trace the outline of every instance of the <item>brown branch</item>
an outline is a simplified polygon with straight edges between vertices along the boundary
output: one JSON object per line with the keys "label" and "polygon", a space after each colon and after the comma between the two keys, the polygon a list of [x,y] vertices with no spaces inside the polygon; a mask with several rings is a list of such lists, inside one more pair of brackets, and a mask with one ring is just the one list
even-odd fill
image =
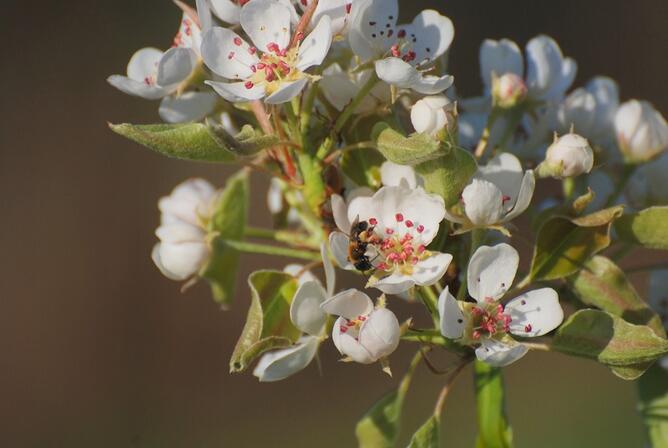
{"label": "brown branch", "polygon": [[288,48],[289,49],[296,45],[300,41],[304,38],[306,30],[318,5],[318,0],[311,0],[311,2],[306,9],[303,14],[296,28],[290,44]]}

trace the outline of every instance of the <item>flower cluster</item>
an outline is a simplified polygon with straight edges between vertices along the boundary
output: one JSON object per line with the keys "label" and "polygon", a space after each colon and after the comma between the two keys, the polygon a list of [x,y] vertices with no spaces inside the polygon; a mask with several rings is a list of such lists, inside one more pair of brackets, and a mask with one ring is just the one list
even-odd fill
{"label": "flower cluster", "polygon": [[[400,344],[419,344],[417,357],[428,357],[428,349],[450,350],[458,354],[456,372],[469,362],[489,368],[503,367],[538,349],[591,358],[610,366],[617,375],[634,379],[668,350],[665,335],[645,302],[630,304],[635,293],[620,269],[601,252],[614,244],[620,257],[633,245],[667,249],[668,194],[664,184],[668,160],[668,124],[648,101],[622,101],[614,80],[601,75],[574,89],[577,65],[551,37],[540,35],[528,41],[524,52],[510,39],[483,41],[479,55],[482,95],[466,99],[456,95],[446,57],[455,37],[453,21],[435,10],[423,10],[409,23],[400,23],[398,0],[197,0],[195,8],[177,1],[184,14],[171,49],[142,48],[130,58],[126,76],[112,75],[108,83],[125,93],[160,102],[159,112],[165,123],[148,125],[114,124],[112,130],[167,156],[241,166],[220,190],[201,179],[187,180],[158,203],[162,217],[152,258],[162,274],[175,281],[207,281],[215,299],[225,307],[244,303],[235,288],[240,256],[269,255],[303,260],[282,270],[260,270],[248,276],[251,301],[246,323],[229,362],[233,373],[249,369],[262,383],[287,379],[311,365],[322,345],[330,339],[344,361],[379,365],[389,374],[389,360]],[[267,208],[272,222],[259,228],[248,224],[248,210],[257,205],[250,198],[248,178],[254,174],[268,176]],[[664,273],[652,276],[652,305],[666,318]],[[590,333],[610,337],[610,345],[595,352]],[[335,288],[335,269],[347,270],[347,288]],[[526,268],[519,269],[519,245],[525,246]],[[623,299],[609,297],[624,287]],[[561,182],[560,194],[548,186]],[[380,290],[373,300],[365,290]],[[526,273],[513,287],[517,272]]]}

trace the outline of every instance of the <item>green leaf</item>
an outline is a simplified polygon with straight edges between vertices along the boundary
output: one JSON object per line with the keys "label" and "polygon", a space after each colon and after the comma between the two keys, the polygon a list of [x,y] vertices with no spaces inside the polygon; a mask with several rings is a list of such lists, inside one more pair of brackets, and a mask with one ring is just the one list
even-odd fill
{"label": "green leaf", "polygon": [[453,146],[451,151],[439,158],[420,164],[415,167],[417,173],[424,179],[425,189],[428,192],[437,194],[443,197],[446,206],[451,206],[458,202],[461,194],[463,190],[477,170],[477,164],[473,156],[467,151],[461,148]]}
{"label": "green leaf", "polygon": [[608,258],[601,256],[595,256],[585,264],[584,268],[568,280],[577,297],[584,303],[623,318],[627,322],[638,325],[646,325],[652,328],[658,336],[665,337],[665,331],[661,319],[638,294],[635,289],[618,266]]}
{"label": "green leaf", "polygon": [[404,399],[409,388],[413,373],[415,369],[422,357],[419,352],[414,358],[408,370],[397,389],[386,395],[380,400],[368,411],[365,414],[356,426],[356,434],[359,448],[390,448],[394,446],[398,434],[401,414]]}
{"label": "green leaf", "polygon": [[653,448],[668,447],[668,371],[658,364],[654,364],[638,381],[639,403],[639,410],[647,430],[648,437]]}
{"label": "green leaf", "polygon": [[620,239],[623,241],[654,249],[668,249],[668,211],[668,207],[651,207],[636,213],[622,216],[615,224],[615,229]]}
{"label": "green leaf", "polygon": [[610,367],[621,368],[613,371],[619,376],[625,379],[635,379],[642,373],[637,366],[641,364],[651,362],[668,353],[668,340],[659,336],[648,326],[630,324],[619,317],[603,311],[586,309],[575,312],[558,330],[551,344],[552,349],[567,354],[595,360]]}
{"label": "green leaf", "polygon": [[279,140],[277,136],[273,135],[266,135],[247,124],[243,126],[240,132],[234,136],[229,135],[223,126],[214,122],[207,122],[207,125],[213,139],[217,142],[219,146],[225,148],[229,151],[242,157],[251,156],[262,150],[276,145]]}
{"label": "green leaf", "polygon": [[[400,165],[409,165],[413,166],[427,161],[436,159],[441,157],[450,151],[451,147],[442,146],[438,140],[427,134],[421,133],[405,137],[402,134],[391,128],[386,124],[382,123],[373,131],[378,133],[377,143],[379,151],[389,160]],[[385,126],[383,130],[379,131],[379,126]]]}
{"label": "green leaf", "polygon": [[435,416],[431,416],[413,435],[409,443],[408,448],[439,448],[440,444],[440,422]]}
{"label": "green leaf", "polygon": [[240,372],[245,370],[253,360],[266,351],[275,348],[288,346],[299,338],[300,332],[291,322],[289,314],[290,305],[297,288],[297,282],[291,275],[276,271],[257,271],[249,275],[248,282],[251,292],[251,302],[244,327],[236,345],[230,361],[230,372]]}
{"label": "green leaf", "polygon": [[618,206],[599,211],[590,215],[577,218],[558,216],[551,218],[542,225],[538,232],[530,273],[531,279],[542,280],[549,280],[562,278],[577,272],[589,258],[609,246],[610,242],[610,229],[612,222],[623,214],[623,206]]}
{"label": "green leaf", "polygon": [[476,443],[476,448],[512,448],[512,431],[507,420],[505,409],[505,396],[501,369],[476,360],[474,364],[478,423],[478,437]]}
{"label": "green leaf", "polygon": [[245,169],[228,179],[225,187],[217,198],[212,217],[209,223],[209,231],[217,235],[212,242],[212,249],[210,259],[199,274],[209,282],[215,300],[224,305],[230,304],[234,296],[236,276],[239,260],[239,252],[225,244],[225,240],[239,241],[243,238],[247,217],[249,198],[249,190],[248,173]]}
{"label": "green leaf", "polygon": [[231,162],[235,160],[235,156],[215,141],[206,125],[200,123],[136,125],[126,123],[114,125],[109,125],[113,131],[127,138],[169,157],[188,160],[215,162]]}

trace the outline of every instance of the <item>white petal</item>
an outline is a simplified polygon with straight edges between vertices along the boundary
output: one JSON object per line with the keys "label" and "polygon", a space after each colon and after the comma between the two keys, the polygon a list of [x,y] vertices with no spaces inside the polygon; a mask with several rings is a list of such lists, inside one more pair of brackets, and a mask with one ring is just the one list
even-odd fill
{"label": "white petal", "polygon": [[[211,27],[213,23],[210,5],[209,4],[209,0],[196,0],[196,7],[197,15],[199,19],[202,31],[206,32]],[[222,0],[225,1],[230,1],[228,0]]]}
{"label": "white petal", "polygon": [[164,53],[160,50],[150,47],[143,48],[134,53],[129,62],[127,68],[127,75],[129,78],[139,82],[143,82],[145,78],[155,75],[157,72],[158,65]]}
{"label": "white petal", "polygon": [[565,58],[562,63],[561,69],[557,75],[558,75],[553,83],[551,88],[545,98],[552,101],[559,101],[563,98],[565,93],[572,85],[577,73],[577,62],[571,58]]}
{"label": "white petal", "polygon": [[343,232],[349,232],[351,228],[351,223],[348,219],[347,213],[348,211],[348,207],[343,198],[339,195],[335,194],[331,196],[331,207],[335,222],[338,228]]}
{"label": "white petal", "polygon": [[450,339],[458,339],[462,337],[466,326],[466,321],[463,313],[455,297],[450,294],[448,285],[446,286],[439,296],[438,305],[438,310],[440,317],[440,331],[443,336]]}
{"label": "white petal", "polygon": [[325,274],[326,286],[327,297],[331,297],[333,295],[335,288],[335,280],[336,276],[335,269],[331,261],[327,251],[327,247],[325,243],[321,243],[321,255],[323,262],[323,269]]}
{"label": "white petal", "polygon": [[528,170],[524,174],[516,202],[512,210],[508,213],[504,219],[504,222],[510,221],[525,211],[531,203],[531,201],[535,187],[535,176],[533,170]]}
{"label": "white petal", "polygon": [[413,189],[417,187],[417,175],[412,167],[404,165],[399,165],[389,161],[385,161],[380,167],[381,181],[384,186],[399,186],[402,180],[406,182],[409,188]]}
{"label": "white petal", "polygon": [[202,57],[206,65],[214,72],[219,75],[229,79],[245,79],[251,76],[253,73],[250,67],[259,61],[258,57],[254,54],[249,53],[250,45],[236,33],[228,29],[219,27],[213,27],[204,34],[202,46],[201,47]]}
{"label": "white petal", "polygon": [[547,97],[554,85],[561,81],[562,73],[563,55],[558,45],[552,38],[542,35],[530,40],[526,47],[527,63],[527,85],[530,95],[535,98],[543,98]]}
{"label": "white petal", "polygon": [[468,186],[462,191],[462,198],[466,215],[473,224],[483,226],[496,224],[500,222],[503,215],[503,195],[497,186],[488,181],[474,178]]}
{"label": "white petal", "polygon": [[451,262],[453,257],[451,254],[436,252],[432,252],[432,255],[418,262],[413,268],[414,269],[412,277],[417,285],[424,286],[429,286],[435,284],[445,273]]}
{"label": "white petal", "polygon": [[415,285],[415,281],[412,276],[398,273],[394,273],[380,279],[372,285],[375,288],[386,294],[395,295],[401,294],[407,291]]}
{"label": "white petal", "polygon": [[468,290],[470,295],[475,299],[480,302],[489,298],[496,300],[502,297],[505,292],[510,288],[516,274],[519,262],[519,254],[512,246],[503,243],[495,246],[483,246],[479,247],[471,258],[468,268],[467,275]]}
{"label": "white petal", "polygon": [[180,83],[189,77],[196,65],[197,61],[197,54],[190,48],[175,47],[168,50],[161,59],[158,65],[157,78],[158,85],[165,86]]}
{"label": "white petal", "polygon": [[181,243],[190,242],[203,243],[205,239],[205,233],[203,229],[197,226],[182,221],[179,221],[167,224],[163,224],[156,229],[155,234],[162,242],[169,243]]}
{"label": "white petal", "polygon": [[520,359],[528,352],[528,348],[522,344],[518,343],[512,346],[492,339],[484,339],[481,346],[475,350],[477,359],[490,365],[496,367],[504,367]]}
{"label": "white petal", "polygon": [[523,172],[521,164],[518,158],[512,154],[507,152],[503,152],[490,159],[487,165],[479,167],[478,176],[479,177],[493,183],[501,191],[503,195],[509,197],[505,202],[504,207],[507,211],[514,205],[517,200],[523,177]]}
{"label": "white petal", "polygon": [[332,41],[331,24],[331,19],[327,16],[323,16],[310,34],[306,36],[299,48],[298,60],[296,66],[299,70],[304,71],[310,67],[316,65],[320,65],[328,53]]}
{"label": "white petal", "polygon": [[308,79],[304,77],[295,81],[285,81],[281,82],[280,87],[274,92],[265,99],[266,104],[280,104],[289,101],[300,93],[306,85],[308,81]]}
{"label": "white petal", "polygon": [[563,320],[564,314],[560,305],[557,292],[551,288],[543,288],[541,289],[529,291],[515,298],[508,303],[505,308],[505,312],[511,316],[512,320],[510,324],[510,332],[519,336],[534,337],[546,334],[558,327]]}
{"label": "white petal", "polygon": [[207,245],[203,242],[189,242],[185,243],[160,243],[154,247],[152,255],[153,260],[158,267],[168,278],[179,281],[187,279],[198,272],[208,257],[209,251]]}
{"label": "white petal", "polygon": [[162,99],[159,109],[160,118],[169,123],[181,123],[199,121],[212,113],[218,99],[215,94],[204,92],[187,92],[179,96],[169,96]]}
{"label": "white petal", "polygon": [[398,31],[402,29],[406,32],[407,37],[404,41],[407,49],[412,49],[415,53],[415,63],[419,65],[425,63],[434,61],[443,55],[449,48],[453,40],[455,31],[452,21],[447,17],[432,9],[420,11],[409,26],[397,26]]}
{"label": "white petal", "polygon": [[243,29],[251,39],[259,51],[264,52],[268,51],[268,45],[272,43],[277,44],[280,50],[286,49],[289,45],[291,36],[290,33],[291,13],[290,8],[281,2],[274,0],[252,0],[244,5],[241,10],[240,17],[240,22]]}
{"label": "white petal", "polygon": [[258,377],[259,381],[266,382],[280,381],[300,371],[309,365],[317,353],[319,342],[318,337],[308,336],[300,339],[296,345],[288,348],[276,350],[266,353],[262,356],[253,372],[254,376]]}
{"label": "white petal", "polygon": [[361,345],[370,353],[371,357],[375,360],[388,356],[398,347],[401,333],[399,323],[394,313],[386,308],[381,308],[373,311],[368,317],[361,327],[358,338]]}
{"label": "white petal", "polygon": [[389,84],[402,88],[409,88],[417,92],[428,95],[432,95],[440,93],[450,87],[453,82],[452,76],[446,75],[441,77],[430,75],[424,76],[414,67],[401,59],[394,57],[389,57],[375,62],[376,73],[380,79]]}
{"label": "white petal", "polygon": [[209,81],[204,82],[211,86],[215,91],[217,93],[225,99],[231,102],[245,102],[263,98],[265,94],[265,89],[263,85],[255,85],[249,89],[246,87],[244,82],[232,82],[230,83]]}
{"label": "white petal", "polygon": [[322,74],[323,78],[320,80],[319,85],[326,99],[339,111],[343,110],[348,103],[353,99],[359,90],[359,86],[352,81],[346,72],[344,72],[338,63],[334,63],[325,69]]}
{"label": "white petal", "polygon": [[210,1],[211,8],[214,14],[223,21],[230,24],[235,24],[239,23],[239,18],[241,7],[235,2],[231,0],[207,0]]}
{"label": "white petal", "polygon": [[512,73],[522,77],[524,70],[523,58],[520,49],[514,41],[507,39],[502,39],[499,41],[488,39],[482,43],[480,50],[479,59],[481,70],[481,74],[486,92],[490,92],[492,83],[492,73],[495,73],[499,77],[508,73]]}
{"label": "white petal", "polygon": [[[375,362],[376,360],[364,347],[356,338],[347,333],[340,333],[338,337],[338,348],[341,353],[349,357],[354,361],[363,364],[369,364]],[[334,330],[336,332],[336,325]]]}
{"label": "white petal", "polygon": [[[322,17],[327,16],[331,21],[331,34],[334,35],[345,33],[349,22],[352,11],[352,0],[320,0],[312,17],[312,23],[318,23]],[[303,0],[299,2],[299,6],[305,10],[309,3]]]}
{"label": "white petal", "polygon": [[339,293],[321,304],[322,309],[329,314],[340,316],[350,320],[355,319],[360,316],[365,316],[373,310],[373,303],[369,297],[364,293],[355,289],[349,289]]}
{"label": "white petal", "polygon": [[121,75],[112,75],[106,79],[109,84],[127,94],[150,100],[154,100],[159,99],[169,94],[171,90],[170,88],[165,88],[153,85],[148,85],[142,81],[137,81]]}
{"label": "white petal", "polygon": [[318,282],[310,281],[300,285],[295,294],[290,307],[290,317],[293,324],[300,330],[305,333],[315,336],[319,336],[323,332],[327,316],[319,306],[327,299],[327,293]]}
{"label": "white petal", "polygon": [[[397,30],[390,37],[387,30],[394,29],[399,14],[398,0],[357,0],[352,6],[352,18],[348,36],[349,42],[352,50],[364,62],[377,58],[384,54],[396,40]],[[391,24],[388,29],[387,24]]]}
{"label": "white petal", "polygon": [[411,89],[419,93],[427,95],[434,95],[442,92],[452,86],[454,79],[452,76],[448,75],[438,76],[428,75],[424,76],[420,73],[420,77],[412,84]]}
{"label": "white petal", "polygon": [[308,282],[315,282],[320,284],[320,280],[310,271],[306,269],[304,265],[294,263],[286,265],[283,269],[283,272],[297,278],[298,286]]}
{"label": "white petal", "polygon": [[356,270],[353,264],[348,260],[348,253],[349,239],[347,235],[341,232],[333,231],[329,236],[330,249],[335,260],[340,267],[345,270]]}

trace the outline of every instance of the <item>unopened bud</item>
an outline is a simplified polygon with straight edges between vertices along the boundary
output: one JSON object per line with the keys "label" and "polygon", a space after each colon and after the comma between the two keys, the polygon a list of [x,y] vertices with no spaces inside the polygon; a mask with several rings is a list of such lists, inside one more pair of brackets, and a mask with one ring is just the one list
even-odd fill
{"label": "unopened bud", "polygon": [[649,161],[668,148],[668,125],[662,115],[647,101],[630,100],[620,106],[616,113],[614,121],[618,144],[627,161],[635,163]]}
{"label": "unopened bud", "polygon": [[493,76],[492,84],[492,93],[494,104],[499,107],[505,109],[514,107],[523,101],[527,96],[527,87],[523,79],[515,73],[507,73],[499,77]]}
{"label": "unopened bud", "polygon": [[437,133],[448,124],[448,115],[446,110],[451,103],[444,95],[436,95],[425,97],[414,104],[411,109],[411,119],[413,126],[418,133],[427,133],[433,135]]}
{"label": "unopened bud", "polygon": [[587,140],[583,137],[574,133],[570,133],[558,138],[555,135],[555,140],[547,150],[545,161],[538,168],[538,174],[542,177],[552,177],[561,178],[574,177],[591,171],[594,159],[593,151]]}

